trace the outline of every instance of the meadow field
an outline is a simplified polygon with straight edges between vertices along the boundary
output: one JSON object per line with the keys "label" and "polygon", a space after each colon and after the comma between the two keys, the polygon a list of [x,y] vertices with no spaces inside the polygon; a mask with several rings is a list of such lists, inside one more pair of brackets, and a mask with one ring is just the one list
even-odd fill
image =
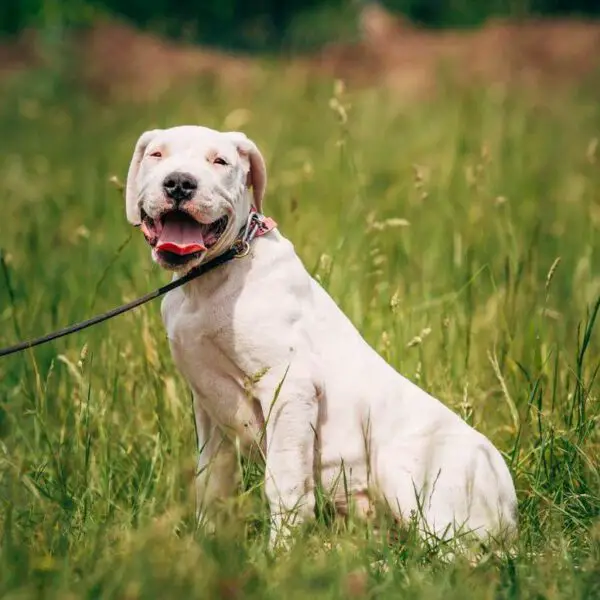
{"label": "meadow field", "polygon": [[271,65],[260,84],[236,94],[208,80],[171,91],[165,99],[141,105],[112,104],[92,99],[68,79],[41,72],[22,75],[0,97],[0,185],[1,195],[0,346],[38,335],[133,299],[169,280],[152,262],[141,234],[126,223],[121,187],[136,138],[144,129],[186,123],[246,131],[266,156],[270,177],[265,206],[305,262],[370,343],[402,373],[441,399],[500,447],[515,479],[519,498],[520,540],[515,557],[483,556],[476,564],[460,557],[448,564],[444,545],[416,540],[413,534],[388,535],[391,524],[382,514],[377,534],[372,526],[332,519],[326,497],[319,500],[316,521],[300,530],[294,548],[275,557],[267,554],[267,513],[257,470],[244,465],[244,491],[224,507],[216,536],[194,528],[193,479],[196,453],[190,396],[170,357],[157,302],[85,332],[0,362],[0,596],[7,599],[280,598],[409,598],[413,599],[600,598],[600,441],[598,423],[600,416],[600,108],[597,85],[540,94],[499,88],[471,89],[443,88],[437,96],[411,103],[384,91],[347,89],[332,81],[296,81]]}

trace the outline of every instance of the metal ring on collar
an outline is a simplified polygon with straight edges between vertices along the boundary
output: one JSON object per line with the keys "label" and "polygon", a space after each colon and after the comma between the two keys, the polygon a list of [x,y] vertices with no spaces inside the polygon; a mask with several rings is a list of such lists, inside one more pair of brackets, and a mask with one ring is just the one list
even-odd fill
{"label": "metal ring on collar", "polygon": [[250,245],[248,241],[244,240],[239,240],[236,244],[236,251],[235,258],[242,258],[248,255],[250,251]]}

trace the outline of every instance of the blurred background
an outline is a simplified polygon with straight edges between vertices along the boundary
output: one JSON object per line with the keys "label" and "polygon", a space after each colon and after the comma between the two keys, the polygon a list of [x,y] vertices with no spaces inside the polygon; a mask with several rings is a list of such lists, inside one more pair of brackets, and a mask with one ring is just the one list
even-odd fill
{"label": "blurred background", "polygon": [[463,81],[481,80],[485,83],[513,81],[564,83],[578,80],[596,70],[600,59],[600,24],[592,20],[600,14],[599,0],[447,0],[388,0],[382,1],[354,0],[221,0],[217,2],[186,0],[10,0],[0,5],[0,77],[4,80],[31,67],[67,72],[96,94],[140,99],[155,96],[184,78],[210,77],[241,82],[247,78],[256,57],[285,57],[298,77],[314,74],[337,77],[363,85],[380,84],[408,93],[430,91],[441,68],[458,67],[452,71]]}

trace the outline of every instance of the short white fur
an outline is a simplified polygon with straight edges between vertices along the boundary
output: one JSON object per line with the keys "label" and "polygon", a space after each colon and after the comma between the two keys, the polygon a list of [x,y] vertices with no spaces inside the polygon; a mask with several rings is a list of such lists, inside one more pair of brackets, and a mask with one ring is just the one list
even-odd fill
{"label": "short white fur", "polygon": [[[306,271],[290,242],[276,230],[253,241],[248,257],[233,261],[167,295],[162,304],[162,313],[175,363],[192,388],[200,454],[196,494],[203,515],[217,500],[234,494],[239,480],[236,442],[244,453],[266,456],[265,490],[271,510],[272,544],[294,524],[313,517],[317,481],[332,495],[339,510],[347,510],[350,492],[360,513],[368,513],[370,501],[384,501],[401,520],[416,514],[423,530],[448,538],[458,529],[472,531],[478,538],[514,536],[517,530],[516,497],[513,481],[501,454],[486,437],[474,430],[455,413],[394,370],[367,343],[326,292]],[[152,217],[161,213],[168,203],[160,182],[173,170],[190,172],[200,183],[189,209],[199,220],[209,223],[225,215],[230,217],[226,233],[215,247],[185,266],[185,270],[220,253],[230,246],[247,218],[252,203],[261,209],[266,183],[265,163],[258,149],[243,133],[221,133],[204,127],[187,126],[147,132],[140,137],[132,159],[126,189],[127,218],[137,225],[141,208]],[[216,153],[227,159],[227,166],[213,164],[208,158]],[[156,147],[163,153],[159,160],[150,156]]]}

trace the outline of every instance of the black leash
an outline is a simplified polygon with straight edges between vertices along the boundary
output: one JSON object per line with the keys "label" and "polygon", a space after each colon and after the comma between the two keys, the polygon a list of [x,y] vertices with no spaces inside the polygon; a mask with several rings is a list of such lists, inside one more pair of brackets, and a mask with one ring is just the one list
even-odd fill
{"label": "black leash", "polygon": [[195,268],[182,277],[147,294],[133,301],[102,314],[51,333],[28,341],[22,342],[0,349],[0,358],[37,346],[85,329],[129,311],[171,291],[239,256],[244,256],[248,249],[248,243],[240,240],[226,252],[210,261]]}

